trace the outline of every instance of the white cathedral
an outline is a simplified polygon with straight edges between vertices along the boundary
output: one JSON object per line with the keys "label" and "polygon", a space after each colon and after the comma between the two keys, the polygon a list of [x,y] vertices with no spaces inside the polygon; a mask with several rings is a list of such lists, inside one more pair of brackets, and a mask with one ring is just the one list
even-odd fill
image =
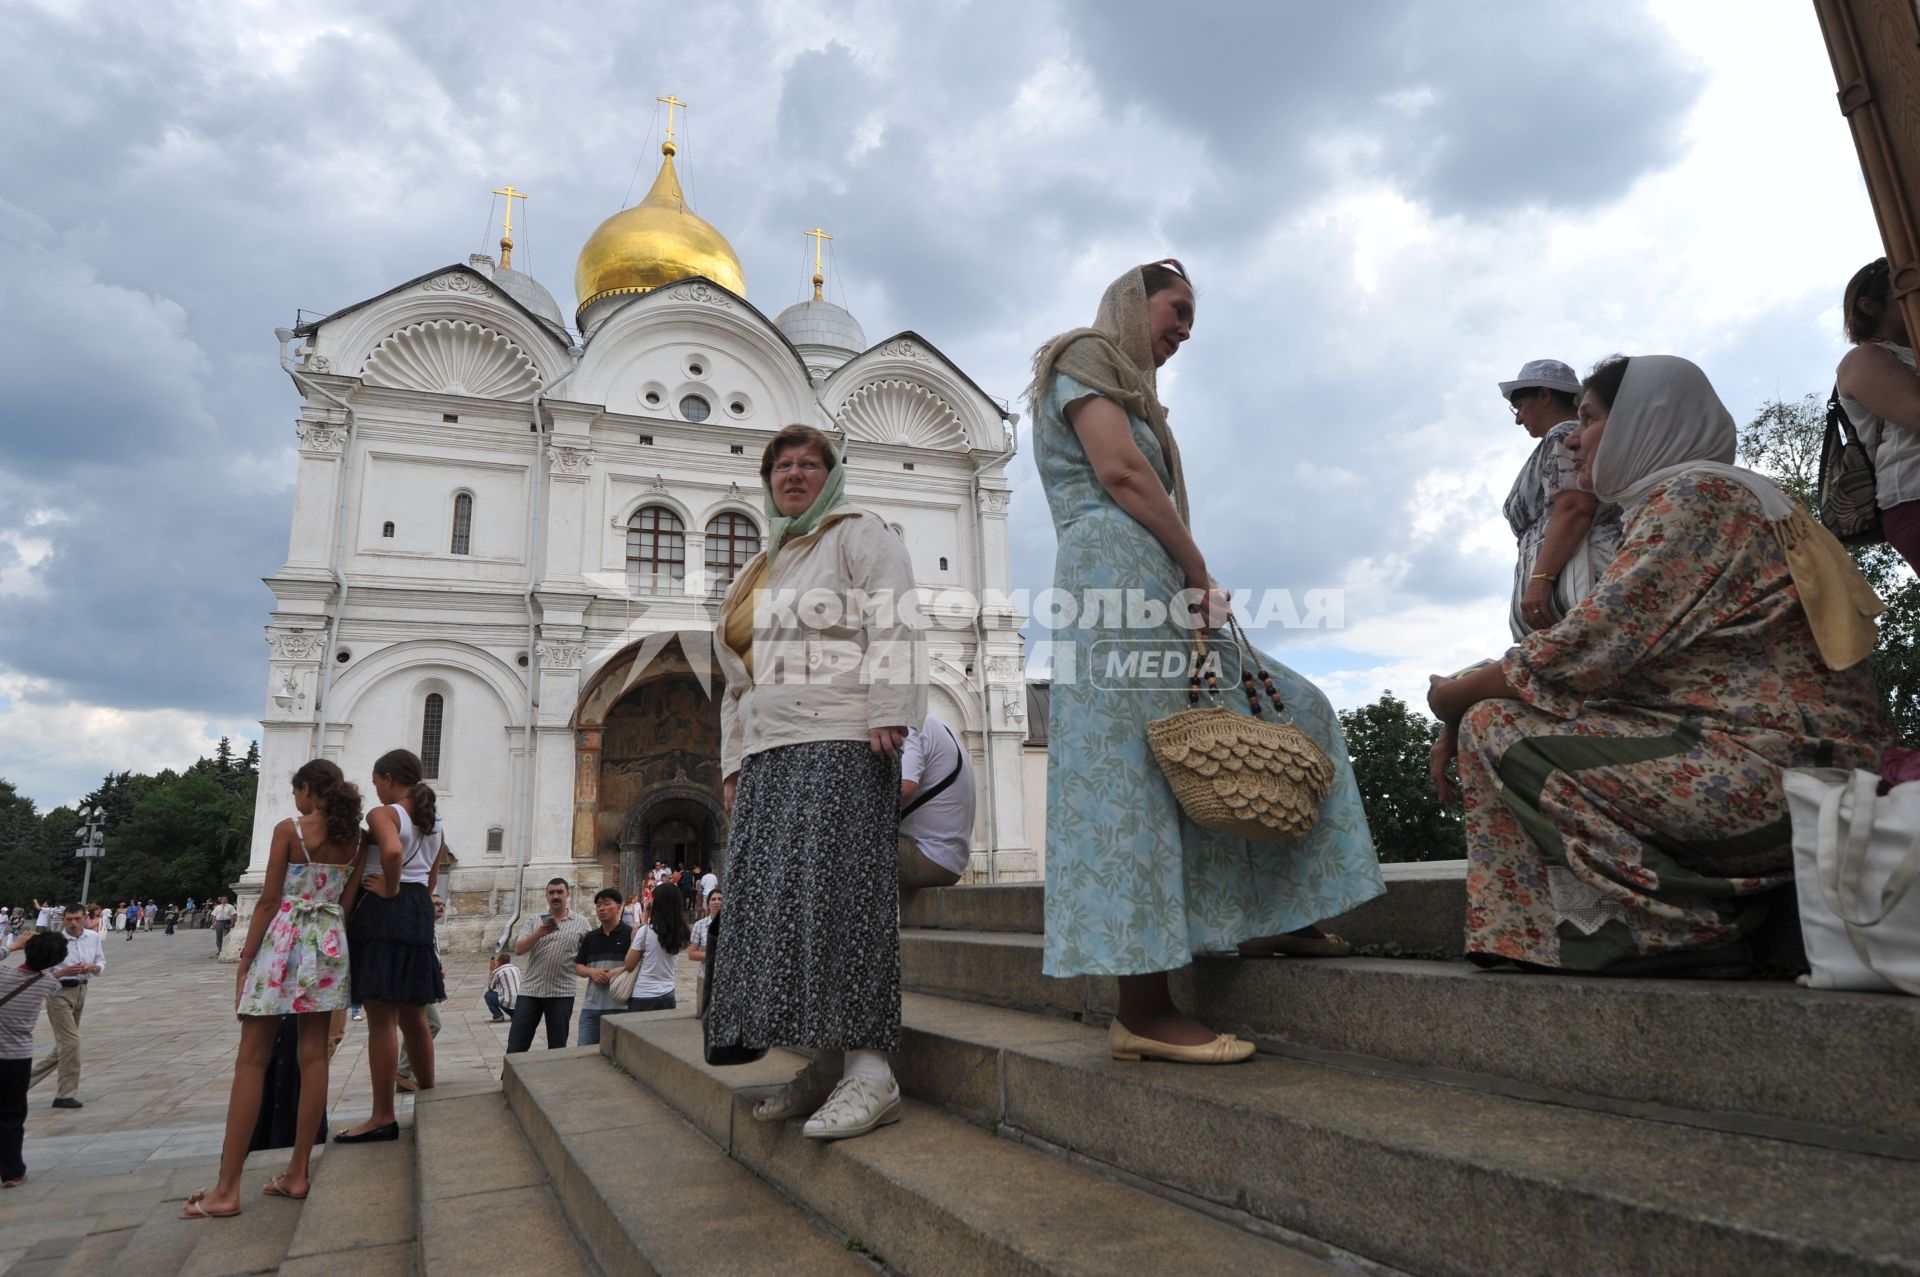
{"label": "white cathedral", "polygon": [[[395,746],[417,751],[440,798],[447,846],[444,876],[463,942],[474,943],[557,875],[584,891],[631,884],[654,860],[715,866],[727,836],[718,763],[718,668],[706,659],[719,594],[762,543],[759,455],[777,428],[800,421],[846,438],[849,500],[881,513],[905,540],[919,583],[937,598],[1008,591],[1007,478],[1017,420],[925,339],[908,330],[869,346],[853,315],[824,299],[817,264],[813,296],[770,319],[749,301],[742,268],[727,239],[688,208],[676,175],[671,130],[657,178],[643,202],[607,218],[578,253],[573,330],[547,288],[511,266],[511,207],[500,254],[440,268],[282,335],[283,363],[299,393],[298,474],[287,563],[274,575],[260,787],[242,907],[258,894],[274,824],[291,812],[286,780],[310,756],[332,757],[368,795],[372,760]],[[972,879],[1014,881],[1037,877],[1022,756],[1028,726],[1019,614],[956,607],[931,630],[931,710],[962,735],[979,778]]]}

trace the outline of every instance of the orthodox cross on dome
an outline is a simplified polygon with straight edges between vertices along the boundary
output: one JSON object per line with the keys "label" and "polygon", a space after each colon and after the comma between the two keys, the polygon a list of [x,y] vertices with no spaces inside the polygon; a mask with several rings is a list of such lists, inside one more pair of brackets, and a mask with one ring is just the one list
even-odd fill
{"label": "orthodox cross on dome", "polygon": [[825,232],[819,225],[803,234],[814,239],[814,272],[812,278],[815,301],[823,300],[823,288],[824,280],[822,262],[822,250],[824,241],[834,239],[832,235]]}
{"label": "orthodox cross on dome", "polygon": [[689,105],[670,93],[663,97],[657,97],[656,101],[667,105],[666,138],[662,147],[663,155],[672,156],[678,152],[674,142],[674,121],[673,112],[676,107],[685,108]]}
{"label": "orthodox cross on dome", "polygon": [[511,269],[510,258],[513,242],[511,236],[511,221],[514,199],[528,200],[527,193],[519,191],[510,183],[503,188],[493,188],[491,193],[506,197],[506,211],[502,237],[500,241],[501,255],[500,265],[502,269]]}

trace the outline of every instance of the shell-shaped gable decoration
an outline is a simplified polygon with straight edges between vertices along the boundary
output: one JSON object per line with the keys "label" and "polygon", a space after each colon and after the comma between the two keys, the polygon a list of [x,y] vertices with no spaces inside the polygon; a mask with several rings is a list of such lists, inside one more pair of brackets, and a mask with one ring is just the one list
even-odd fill
{"label": "shell-shaped gable decoration", "polygon": [[968,446],[965,428],[953,407],[927,387],[903,379],[883,379],[858,387],[846,398],[836,418],[849,437],[880,443],[939,449],[965,450]]}
{"label": "shell-shaped gable decoration", "polygon": [[435,320],[409,326],[385,338],[369,356],[362,371],[363,380],[370,385],[483,398],[525,398],[542,384],[533,360],[508,337],[475,322],[459,320]]}

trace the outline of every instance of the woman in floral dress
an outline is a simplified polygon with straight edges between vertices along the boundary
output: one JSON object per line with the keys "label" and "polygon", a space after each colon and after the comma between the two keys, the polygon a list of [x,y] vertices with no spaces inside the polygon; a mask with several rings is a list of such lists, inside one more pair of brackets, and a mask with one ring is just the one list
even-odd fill
{"label": "woman in floral dress", "polygon": [[224,1217],[240,1214],[241,1175],[260,1108],[265,1074],[284,1015],[297,1016],[301,1093],[296,1140],[286,1171],[272,1177],[262,1190],[269,1195],[304,1199],[309,1189],[309,1157],[324,1112],[328,1090],[328,1031],[333,1012],[349,1005],[348,958],[345,919],[358,886],[355,868],[361,846],[361,797],[333,762],[315,758],[294,773],[292,788],[297,814],[275,827],[265,878],[239,958],[235,1007],[242,1027],[218,1180],[214,1188],[193,1194],[183,1206],[182,1219]]}
{"label": "woman in floral dress", "polygon": [[1766,478],[1734,466],[1735,424],[1701,371],[1683,358],[1645,356],[1606,361],[1583,383],[1580,432],[1568,440],[1585,486],[1626,509],[1624,543],[1592,594],[1551,627],[1531,633],[1497,662],[1431,685],[1429,705],[1447,727],[1432,756],[1436,784],[1450,797],[1445,771],[1457,745],[1468,841],[1467,955],[1480,963],[1619,975],[1738,974],[1751,959],[1745,938],[1766,913],[1771,892],[1792,878],[1791,833],[1780,777],[1782,767],[1875,767],[1885,720],[1868,665],[1879,602],[1833,538]]}

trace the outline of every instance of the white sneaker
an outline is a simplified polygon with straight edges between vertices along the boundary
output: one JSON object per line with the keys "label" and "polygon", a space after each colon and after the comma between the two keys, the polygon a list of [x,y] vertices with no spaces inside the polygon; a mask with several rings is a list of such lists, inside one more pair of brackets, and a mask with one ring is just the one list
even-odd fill
{"label": "white sneaker", "polygon": [[829,1096],[826,1102],[803,1126],[803,1135],[808,1138],[827,1140],[851,1138],[867,1134],[880,1126],[898,1121],[902,1113],[902,1101],[896,1079],[892,1079],[883,1087],[849,1076],[841,1080]]}
{"label": "white sneaker", "polygon": [[820,1072],[810,1063],[779,1091],[756,1104],[751,1115],[755,1120],[765,1122],[781,1121],[808,1113],[820,1106],[833,1089],[834,1079]]}

